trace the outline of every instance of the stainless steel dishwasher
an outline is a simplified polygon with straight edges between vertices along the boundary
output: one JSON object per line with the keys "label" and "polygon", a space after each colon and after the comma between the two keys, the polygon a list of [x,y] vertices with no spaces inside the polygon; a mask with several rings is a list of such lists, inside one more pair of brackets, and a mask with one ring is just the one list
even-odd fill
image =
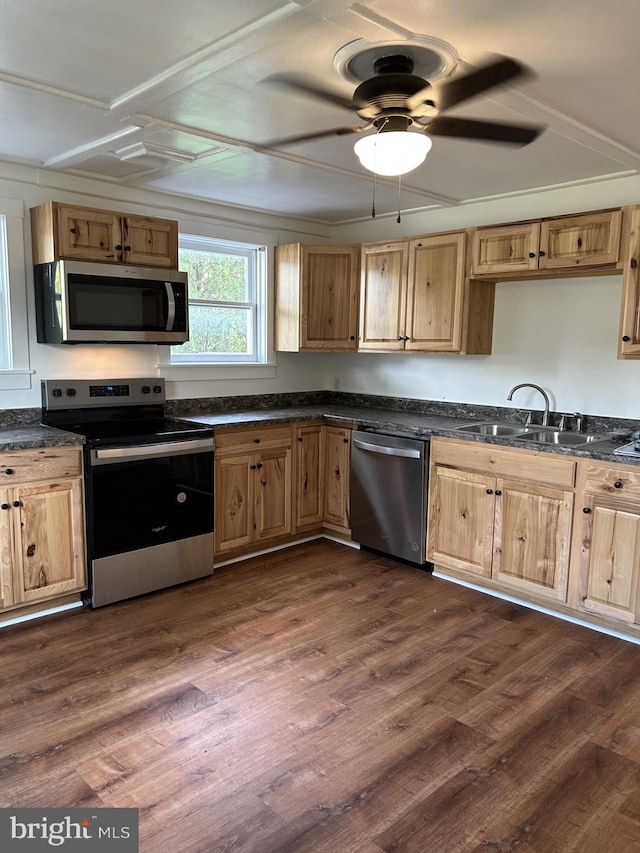
{"label": "stainless steel dishwasher", "polygon": [[402,434],[354,431],[352,435],[351,466],[351,538],[362,545],[419,565],[425,565],[429,439],[406,436]]}

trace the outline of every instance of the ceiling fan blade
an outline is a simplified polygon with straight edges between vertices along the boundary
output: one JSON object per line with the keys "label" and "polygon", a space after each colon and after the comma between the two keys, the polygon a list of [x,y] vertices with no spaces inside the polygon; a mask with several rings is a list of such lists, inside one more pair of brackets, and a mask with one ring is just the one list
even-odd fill
{"label": "ceiling fan blade", "polygon": [[352,110],[357,108],[358,105],[354,103],[353,99],[344,97],[338,93],[321,87],[317,85],[309,79],[299,76],[277,75],[273,75],[264,79],[263,82],[274,84],[282,88],[287,89],[295,93],[305,95],[310,95],[326,103],[327,102],[343,108]]}
{"label": "ceiling fan blade", "polygon": [[428,135],[484,140],[520,146],[528,145],[542,132],[543,128],[538,126],[515,125],[452,117],[437,117],[424,127]]}
{"label": "ceiling fan blade", "polygon": [[438,87],[434,99],[440,112],[446,110],[495,86],[505,83],[518,77],[526,76],[530,74],[527,68],[515,60],[508,57],[502,57],[462,76],[451,80]]}
{"label": "ceiling fan blade", "polygon": [[371,124],[359,126],[346,126],[297,136],[271,140],[261,144],[259,148],[278,148],[306,141],[316,140],[333,136],[340,136],[355,133],[359,133],[369,129],[374,126]]}

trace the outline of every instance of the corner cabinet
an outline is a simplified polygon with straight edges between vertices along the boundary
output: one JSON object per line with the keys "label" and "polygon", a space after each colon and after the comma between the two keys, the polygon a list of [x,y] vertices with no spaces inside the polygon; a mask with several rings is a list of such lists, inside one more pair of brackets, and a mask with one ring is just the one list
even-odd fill
{"label": "corner cabinet", "polygon": [[31,209],[33,263],[38,264],[64,259],[83,260],[178,269],[178,221],[127,214],[53,202],[49,202]]}
{"label": "corner cabinet", "polygon": [[526,272],[539,271],[565,271],[582,267],[615,267],[619,261],[622,223],[622,210],[605,211],[476,229],[472,233],[471,276],[486,275],[496,276],[515,275],[522,277]]}
{"label": "corner cabinet", "polygon": [[575,461],[565,457],[531,451],[484,446],[478,443],[434,438],[431,444],[431,466],[428,557],[437,567],[451,570],[461,577],[489,579],[497,587],[510,592],[565,602],[567,589],[574,495]]}
{"label": "corner cabinet", "polygon": [[307,246],[300,244],[288,244],[275,247],[275,350],[280,351],[351,351],[357,349],[359,246]]}
{"label": "corner cabinet", "polygon": [[40,450],[0,453],[0,605],[4,608],[35,603],[86,589],[83,500],[83,484],[81,476],[81,457],[79,449],[48,448]]}
{"label": "corner cabinet", "polygon": [[292,428],[287,426],[216,433],[215,468],[216,495],[215,500],[215,553],[220,554],[287,536],[292,533]]}
{"label": "corner cabinet", "polygon": [[577,502],[574,538],[574,562],[569,603],[580,611],[615,622],[636,625],[640,624],[640,469],[605,463],[580,463],[579,481],[580,495]]}
{"label": "corner cabinet", "polygon": [[372,244],[362,246],[359,350],[488,353],[491,349],[494,292],[492,283],[478,283],[472,294],[466,272],[466,232],[457,232],[383,244]]}

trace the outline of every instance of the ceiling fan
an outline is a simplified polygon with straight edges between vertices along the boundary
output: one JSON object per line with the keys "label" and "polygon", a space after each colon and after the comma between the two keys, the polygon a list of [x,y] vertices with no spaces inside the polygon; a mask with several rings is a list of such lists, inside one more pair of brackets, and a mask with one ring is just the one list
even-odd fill
{"label": "ceiling fan", "polygon": [[[543,130],[542,126],[501,123],[443,115],[451,108],[496,86],[528,75],[528,69],[510,57],[498,57],[466,74],[448,80],[435,86],[414,73],[414,61],[411,55],[403,55],[399,46],[394,46],[393,52],[375,59],[372,76],[359,84],[350,99],[317,85],[303,77],[292,75],[274,75],[266,81],[356,112],[366,124],[340,127],[271,141],[268,147],[279,147],[332,136],[340,136],[375,129],[376,133],[356,142],[356,154],[363,159],[357,148],[370,139],[374,160],[362,164],[380,174],[401,174],[416,168],[424,159],[431,145],[429,136],[440,136],[524,146],[532,142]],[[375,145],[384,142],[383,134],[403,135],[407,138],[417,136],[409,128],[424,135],[418,162],[400,171],[397,153],[393,171],[383,171],[375,166]]]}

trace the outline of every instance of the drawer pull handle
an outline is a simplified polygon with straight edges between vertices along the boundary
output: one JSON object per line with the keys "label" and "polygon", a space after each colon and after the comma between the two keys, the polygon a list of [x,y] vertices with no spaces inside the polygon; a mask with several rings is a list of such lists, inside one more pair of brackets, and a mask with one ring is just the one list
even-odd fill
{"label": "drawer pull handle", "polygon": [[613,485],[615,489],[620,489],[623,487],[623,483],[622,482],[618,480],[619,481],[615,481]]}
{"label": "drawer pull handle", "polygon": [[590,509],[592,508],[587,507],[583,508],[583,513],[586,514],[591,514],[592,510]]}

